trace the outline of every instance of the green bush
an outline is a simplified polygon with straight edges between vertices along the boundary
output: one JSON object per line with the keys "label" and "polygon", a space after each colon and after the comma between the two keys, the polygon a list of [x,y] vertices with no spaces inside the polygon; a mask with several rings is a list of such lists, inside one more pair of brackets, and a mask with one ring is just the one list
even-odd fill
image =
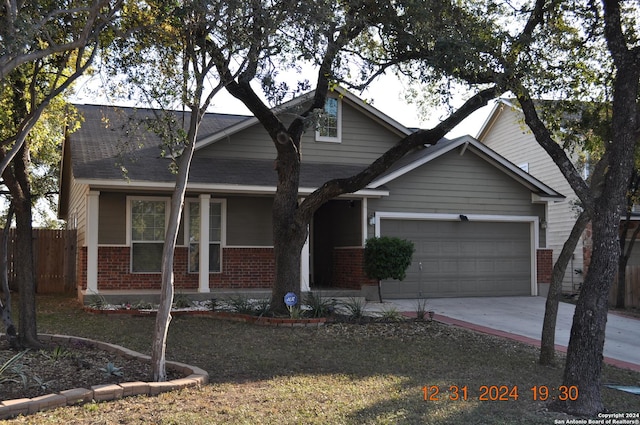
{"label": "green bush", "polygon": [[364,254],[365,272],[369,278],[378,280],[391,279],[403,280],[406,276],[406,271],[411,263],[412,257],[415,250],[413,242],[394,237],[375,237],[367,239]]}
{"label": "green bush", "polygon": [[379,301],[382,302],[380,281],[386,279],[392,279],[403,280],[406,276],[406,271],[411,263],[413,253],[415,252],[414,244],[410,241],[394,237],[376,237],[367,239],[364,252],[364,266],[367,277],[378,281],[378,289]]}

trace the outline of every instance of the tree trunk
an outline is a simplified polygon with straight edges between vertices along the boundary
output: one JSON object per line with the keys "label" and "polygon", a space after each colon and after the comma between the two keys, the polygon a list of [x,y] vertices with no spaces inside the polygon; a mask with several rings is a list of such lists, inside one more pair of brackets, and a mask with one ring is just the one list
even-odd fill
{"label": "tree trunk", "polygon": [[554,363],[555,359],[555,332],[559,300],[561,295],[562,286],[562,282],[568,263],[572,256],[576,246],[589,220],[588,214],[583,210],[578,217],[567,240],[564,244],[560,254],[554,265],[551,282],[546,301],[541,341],[541,349],[539,359],[539,363],[543,365],[550,365]]}
{"label": "tree trunk", "polygon": [[604,407],[600,391],[600,382],[607,317],[609,289],[614,278],[619,252],[619,246],[616,239],[619,216],[616,211],[603,215],[602,211],[598,211],[600,218],[593,221],[593,249],[592,261],[582,287],[575,311],[567,354],[563,383],[567,386],[577,386],[579,393],[577,400],[558,401],[557,406],[563,411],[573,414],[591,416],[603,411]]}
{"label": "tree trunk", "polygon": [[0,310],[5,330],[5,334],[11,348],[16,350],[21,348],[18,343],[18,337],[16,329],[12,319],[12,305],[11,294],[8,281],[8,247],[10,228],[11,223],[13,219],[13,207],[11,204],[7,215],[6,224],[2,234],[2,255],[0,259],[0,278],[4,299],[0,300]]}
{"label": "tree trunk", "polygon": [[276,169],[278,174],[278,185],[274,199],[273,210],[273,228],[275,267],[275,275],[270,303],[271,310],[276,313],[287,313],[287,307],[284,302],[284,295],[289,292],[295,293],[300,300],[301,264],[301,252],[307,237],[310,218],[303,217],[298,208],[298,192],[300,169],[300,156],[298,150],[301,132],[295,135],[279,133],[275,141],[278,152]]}
{"label": "tree trunk", "polygon": [[160,302],[156,318],[153,337],[151,357],[153,378],[154,382],[163,382],[167,380],[166,367],[166,343],[171,317],[171,309],[174,297],[174,284],[173,261],[179,225],[183,209],[186,190],[191,162],[195,148],[195,136],[197,132],[197,123],[200,119],[197,113],[192,113],[190,128],[195,126],[194,131],[189,133],[193,137],[185,148],[178,161],[178,171],[174,191],[172,195],[169,220],[165,237],[162,256],[161,271],[162,280],[161,287]]}
{"label": "tree trunk", "polygon": [[29,161],[28,144],[25,143],[13,162],[13,166],[6,169],[3,175],[5,183],[9,189],[12,197],[12,203],[15,208],[16,226],[15,256],[20,261],[16,269],[16,279],[19,292],[19,343],[26,347],[39,348],[41,345],[37,337],[36,312],[36,287],[33,257],[32,223],[31,206],[31,200],[29,178],[27,172]]}

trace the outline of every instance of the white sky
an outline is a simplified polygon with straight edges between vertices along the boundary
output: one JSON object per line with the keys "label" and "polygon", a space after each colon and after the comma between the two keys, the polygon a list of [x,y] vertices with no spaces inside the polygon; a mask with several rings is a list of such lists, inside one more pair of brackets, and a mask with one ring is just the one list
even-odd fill
{"label": "white sky", "polygon": [[[447,116],[433,112],[435,118],[427,119],[421,117],[417,107],[408,103],[404,98],[405,88],[395,76],[385,75],[372,83],[363,94],[354,93],[360,97],[371,102],[371,105],[408,128],[429,128],[437,125],[437,117],[445,118]],[[477,111],[465,120],[447,135],[450,137],[455,137],[465,135],[470,135],[475,137],[491,110],[491,104]],[[78,84],[77,94],[70,100],[74,103],[101,104],[107,104],[112,103],[106,98],[98,94],[96,76]],[[239,101],[223,90],[214,99],[209,111],[218,113],[251,115],[248,109]],[[120,105],[126,105],[124,101],[117,100],[113,103]],[[131,107],[135,102],[130,102]]]}

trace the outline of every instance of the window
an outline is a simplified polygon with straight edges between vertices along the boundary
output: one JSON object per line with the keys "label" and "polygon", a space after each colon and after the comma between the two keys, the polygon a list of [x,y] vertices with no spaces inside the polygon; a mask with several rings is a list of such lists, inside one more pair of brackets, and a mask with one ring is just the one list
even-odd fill
{"label": "window", "polygon": [[318,127],[316,131],[316,141],[340,142],[341,136],[341,102],[339,98],[327,97],[325,104],[324,111],[318,123]]}
{"label": "window", "polygon": [[130,208],[131,232],[130,236],[131,246],[131,268],[132,272],[146,273],[151,272],[160,272],[165,232],[165,228],[167,208],[167,204],[165,200],[144,199],[132,199],[130,203]]}
{"label": "window", "polygon": [[[222,238],[222,203],[219,201],[211,201],[209,209],[209,272],[215,273],[221,272]],[[188,203],[188,224],[189,230],[188,234],[189,240],[189,272],[195,273],[199,271],[200,227],[200,205],[198,201],[192,201]]]}

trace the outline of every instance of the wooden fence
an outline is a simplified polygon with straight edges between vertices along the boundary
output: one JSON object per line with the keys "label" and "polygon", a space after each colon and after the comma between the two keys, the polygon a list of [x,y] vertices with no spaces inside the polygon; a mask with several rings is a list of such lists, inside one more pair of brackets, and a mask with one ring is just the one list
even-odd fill
{"label": "wooden fence", "polygon": [[[60,293],[74,291],[76,284],[76,230],[71,230],[33,229],[33,235],[34,267],[37,293]],[[11,229],[10,234],[8,248],[9,283],[12,290],[17,290],[15,282],[15,270],[24,264],[15,254],[15,229]]]}
{"label": "wooden fence", "polygon": [[[626,291],[625,298],[625,307],[631,307],[640,308],[640,266],[626,266],[626,272],[625,287]],[[609,296],[609,301],[610,305],[615,305],[617,289],[617,275],[614,281]]]}

